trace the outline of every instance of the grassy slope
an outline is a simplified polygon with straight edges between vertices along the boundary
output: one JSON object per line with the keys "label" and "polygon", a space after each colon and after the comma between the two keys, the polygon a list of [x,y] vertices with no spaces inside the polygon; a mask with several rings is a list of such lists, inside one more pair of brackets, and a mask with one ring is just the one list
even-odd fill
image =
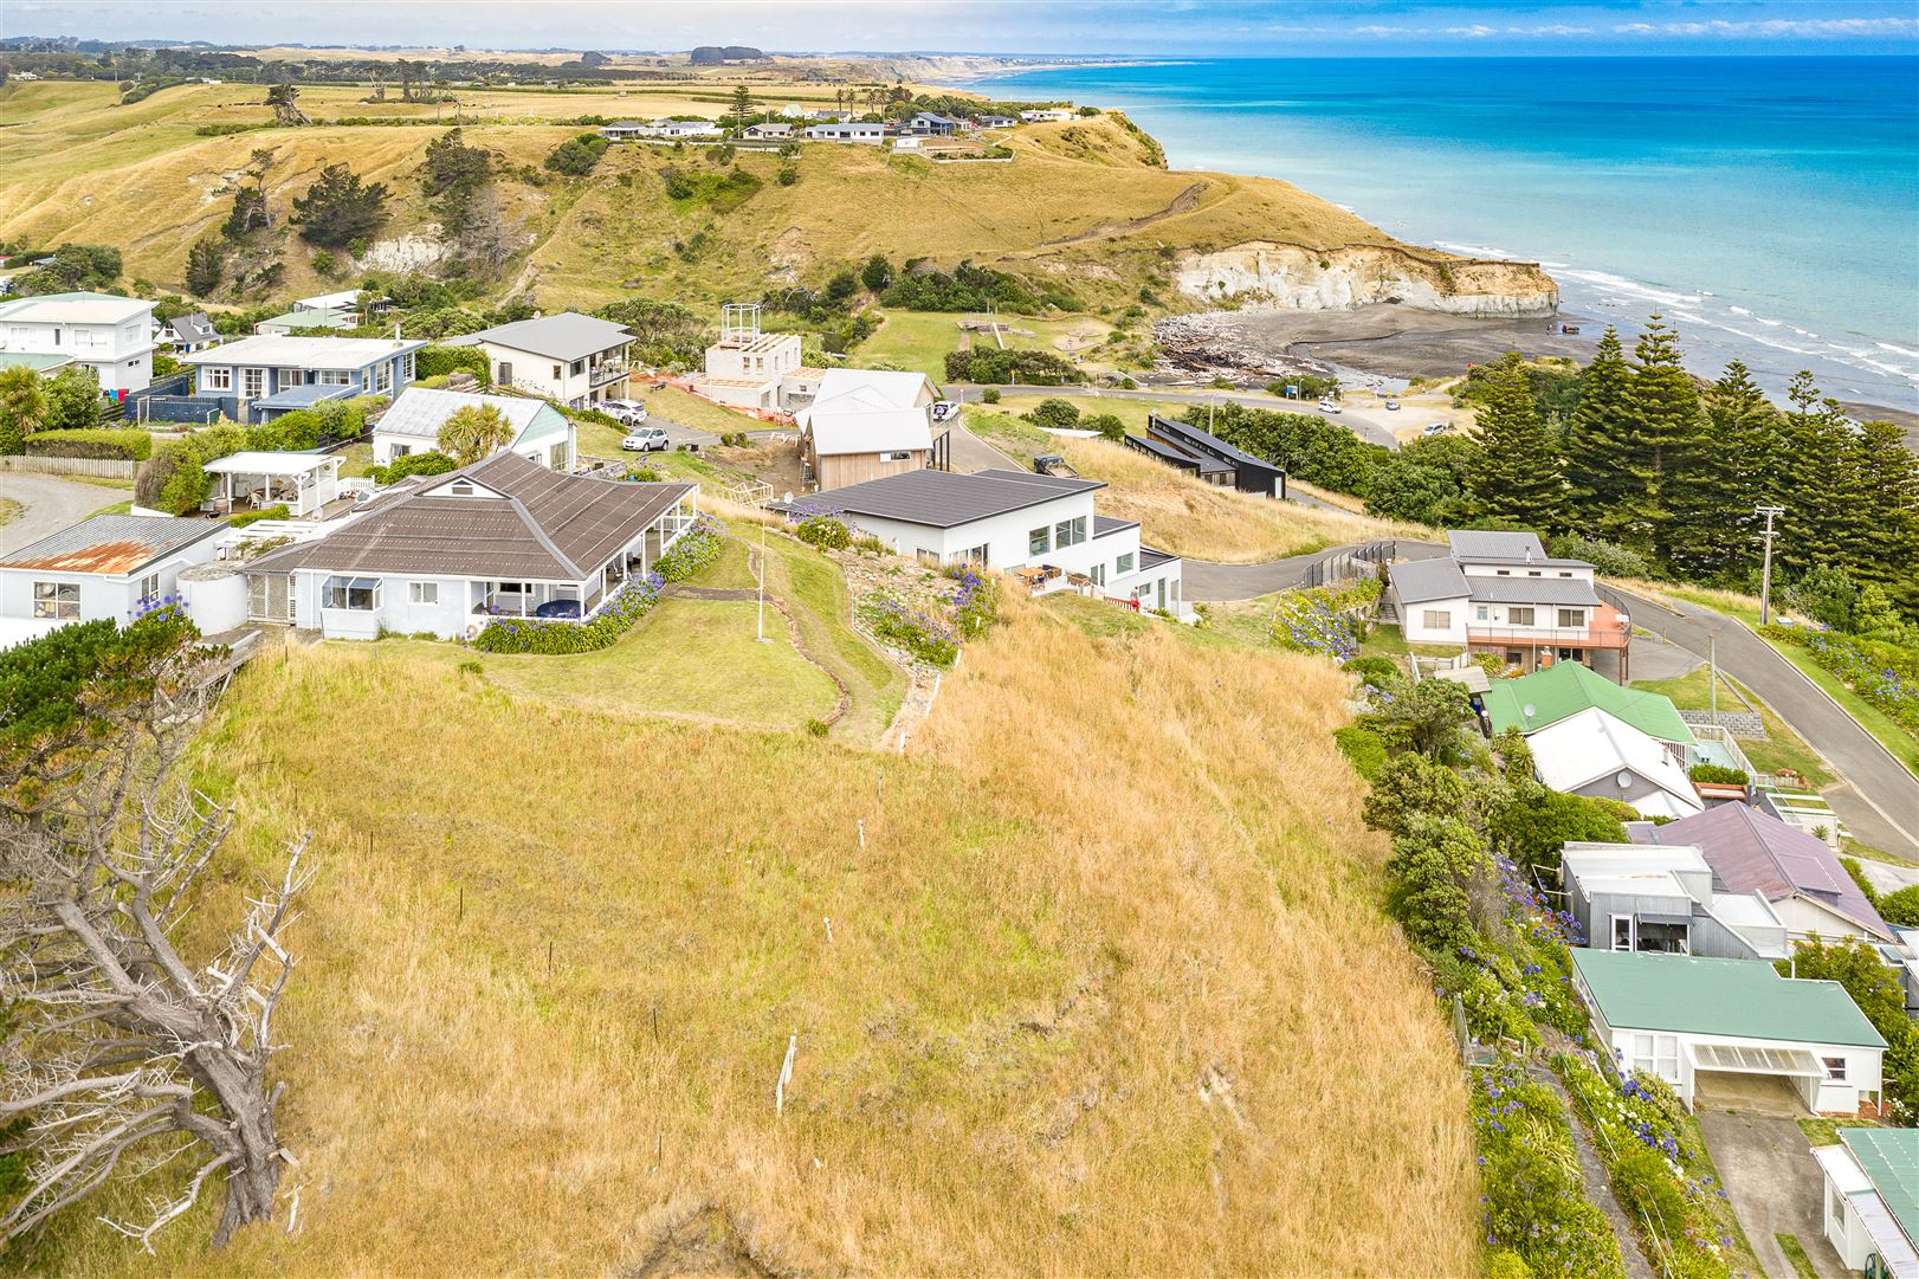
{"label": "grassy slope", "polygon": [[[1350,1272],[1381,1256],[1417,1256],[1425,1274],[1475,1273],[1475,1183],[1461,1074],[1418,967],[1376,908],[1383,843],[1357,823],[1360,785],[1331,747],[1345,682],[1328,666],[1144,623],[1102,640],[1037,605],[1011,601],[1009,622],[971,650],[908,756],[877,756],[806,736],[644,721],[528,704],[398,645],[304,647],[244,671],[205,742],[213,783],[242,809],[220,890],[230,899],[294,829],[314,826],[323,872],[295,938],[303,961],[282,1016],[283,1135],[300,1161],[301,1231],[249,1231],[217,1258],[204,1253],[205,1211],[161,1239],[158,1262],[81,1221],[45,1259],[54,1271],[98,1275],[525,1273],[590,1276],[633,1266],[671,1225],[709,1206],[730,1219],[760,1260],[783,1271],[896,1273]],[[785,1119],[773,1115],[772,1081],[792,1032],[800,1043]],[[406,768],[367,742],[406,742]]]}
{"label": "grassy slope", "polygon": [[[593,306],[638,291],[705,302],[763,292],[769,269],[815,284],[836,267],[882,251],[898,262],[922,255],[950,263],[966,257],[1062,278],[1091,300],[1124,304],[1164,265],[1159,248],[1274,239],[1325,247],[1393,241],[1360,219],[1279,181],[1148,168],[1142,147],[1108,121],[1022,128],[1010,139],[1019,156],[1011,165],[946,165],[862,147],[808,146],[794,187],[774,184],[777,156],[741,153],[739,165],[768,181],[765,189],[733,214],[667,201],[657,172],[666,165],[701,167],[700,151],[616,146],[587,182],[509,183],[504,207],[529,230],[535,297],[547,305]],[[418,127],[270,129],[214,139],[193,136],[196,125],[267,120],[256,85],[189,86],[163,91],[132,107],[117,107],[111,85],[44,82],[0,89],[0,235],[112,243],[127,251],[129,276],[178,283],[190,241],[226,215],[231,179],[257,147],[277,151],[268,184],[272,209],[279,215],[328,160],[348,159],[361,174],[392,184],[399,197],[388,235],[431,221],[414,179],[423,145],[440,132],[429,107],[358,104],[362,90],[321,88],[302,93],[302,104],[315,118],[381,113],[422,119]],[[531,121],[587,112],[629,114],[652,99],[570,94],[477,94],[473,115]],[[575,130],[571,125],[482,122],[467,125],[468,141],[495,149],[514,165],[534,165]],[[316,284],[304,246],[289,243],[287,293]],[[703,230],[709,238],[704,250],[673,251]]]}

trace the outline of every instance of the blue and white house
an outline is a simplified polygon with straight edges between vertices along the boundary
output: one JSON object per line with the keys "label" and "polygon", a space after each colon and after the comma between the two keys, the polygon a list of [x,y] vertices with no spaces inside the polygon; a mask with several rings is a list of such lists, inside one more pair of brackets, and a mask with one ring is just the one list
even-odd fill
{"label": "blue and white house", "polygon": [[469,407],[491,407],[500,413],[515,431],[505,448],[552,470],[571,471],[577,462],[576,427],[547,401],[528,397],[457,392],[417,386],[406,389],[380,417],[373,431],[374,462],[384,466],[405,455],[437,451],[440,426],[457,411]]}
{"label": "blue and white house", "polygon": [[291,411],[327,401],[369,395],[396,396],[416,378],[416,353],[428,343],[424,340],[273,336],[261,335],[188,354],[181,361],[196,368],[195,399],[236,402],[229,416],[241,422],[264,422]]}

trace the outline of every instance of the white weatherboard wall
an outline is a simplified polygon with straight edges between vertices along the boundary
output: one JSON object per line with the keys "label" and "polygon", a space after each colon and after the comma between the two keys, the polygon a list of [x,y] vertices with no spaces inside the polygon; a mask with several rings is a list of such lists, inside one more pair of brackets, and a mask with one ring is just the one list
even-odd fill
{"label": "white weatherboard wall", "polygon": [[178,576],[183,569],[212,559],[218,537],[209,537],[176,552],[135,574],[126,576],[67,572],[27,568],[0,569],[0,617],[27,619],[33,617],[33,587],[36,582],[76,583],[80,589],[80,621],[109,619],[123,624],[134,619],[142,593],[142,583],[150,576],[158,577],[156,596],[177,594]]}
{"label": "white weatherboard wall", "polygon": [[[1462,597],[1409,604],[1399,601],[1398,606],[1403,636],[1406,642],[1464,646],[1467,642],[1467,618],[1471,608],[1469,598]],[[1431,624],[1437,617],[1429,619],[1428,614],[1443,614],[1446,625],[1440,626]]]}
{"label": "white weatherboard wall", "polygon": [[[329,638],[373,638],[381,632],[412,635],[429,633],[440,639],[461,639],[481,618],[471,613],[472,588],[466,578],[339,573],[340,577],[371,576],[382,582],[378,606],[372,611],[322,608],[324,585],[334,572],[298,570],[291,575],[296,627],[319,629]],[[437,587],[438,601],[433,604],[413,604],[410,584],[414,582],[431,582]]]}
{"label": "white weatherboard wall", "polygon": [[1697,1072],[1689,1045],[1728,1045],[1752,1048],[1795,1049],[1811,1053],[1816,1058],[1844,1058],[1845,1080],[1794,1078],[1788,1079],[1810,1111],[1822,1114],[1857,1114],[1862,1092],[1877,1093],[1882,1089],[1883,1048],[1765,1040],[1705,1034],[1611,1028],[1596,1011],[1596,1004],[1588,995],[1585,1002],[1594,1009],[1593,1020],[1600,1039],[1611,1045],[1623,1070],[1645,1069],[1672,1084],[1689,1110],[1693,1106],[1697,1085]]}

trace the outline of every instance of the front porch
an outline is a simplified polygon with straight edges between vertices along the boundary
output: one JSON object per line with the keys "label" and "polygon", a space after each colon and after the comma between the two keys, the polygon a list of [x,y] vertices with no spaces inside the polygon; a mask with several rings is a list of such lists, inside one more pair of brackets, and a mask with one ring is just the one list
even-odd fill
{"label": "front porch", "polygon": [[659,560],[693,525],[697,517],[686,500],[679,501],[653,521],[642,534],[602,564],[592,576],[580,581],[536,581],[476,580],[468,582],[468,612],[473,615],[584,623],[592,621],[632,578],[645,576]]}

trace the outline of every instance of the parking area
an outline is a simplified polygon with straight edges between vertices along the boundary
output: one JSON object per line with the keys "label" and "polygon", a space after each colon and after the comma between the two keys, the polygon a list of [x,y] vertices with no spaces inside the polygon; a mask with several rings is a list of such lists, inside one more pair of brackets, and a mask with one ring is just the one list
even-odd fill
{"label": "parking area", "polygon": [[[1821,1279],[1845,1279],[1848,1273],[1822,1232],[1822,1176],[1805,1135],[1793,1118],[1778,1114],[1754,1114],[1742,1108],[1720,1109],[1701,1095],[1697,1113],[1700,1129],[1741,1225],[1771,1279],[1798,1279],[1799,1273],[1778,1243],[1779,1234],[1795,1236]],[[1742,1085],[1716,1094],[1730,1095],[1735,1103],[1749,1091],[1761,1104],[1780,1104],[1777,1096],[1760,1087],[1748,1089]],[[1756,1077],[1760,1083],[1777,1083],[1792,1095],[1784,1081]],[[1714,1080],[1756,1078],[1716,1075]]]}

